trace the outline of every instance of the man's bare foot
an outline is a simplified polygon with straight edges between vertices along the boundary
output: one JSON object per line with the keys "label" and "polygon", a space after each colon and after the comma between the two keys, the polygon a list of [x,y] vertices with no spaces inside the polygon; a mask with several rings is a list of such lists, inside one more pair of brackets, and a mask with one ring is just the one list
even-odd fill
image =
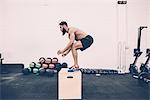
{"label": "man's bare foot", "polygon": [[75,68],[79,68],[79,65],[74,65]]}
{"label": "man's bare foot", "polygon": [[68,69],[70,69],[74,68],[78,69],[80,67],[77,65],[73,65],[73,66]]}

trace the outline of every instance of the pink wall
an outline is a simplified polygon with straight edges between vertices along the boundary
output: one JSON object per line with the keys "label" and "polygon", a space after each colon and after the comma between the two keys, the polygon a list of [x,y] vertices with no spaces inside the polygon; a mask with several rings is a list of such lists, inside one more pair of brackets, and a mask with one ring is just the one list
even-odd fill
{"label": "pink wall", "polygon": [[[127,56],[125,64],[128,70],[129,63],[133,60],[132,54],[133,50],[136,44],[137,28],[141,25],[147,24],[147,12],[150,11],[150,7],[148,10],[147,1],[149,0],[128,0],[127,8],[124,10],[128,12],[121,14],[126,14],[126,19],[124,23],[123,27],[126,26],[126,29],[122,32],[117,33],[118,30],[117,25],[118,18],[117,11],[119,9],[117,4],[117,0],[2,0],[0,2],[1,12],[0,12],[2,24],[0,23],[1,27],[0,34],[1,34],[0,39],[1,46],[0,50],[5,58],[5,63],[23,63],[27,66],[31,61],[37,61],[39,57],[43,56],[46,57],[53,57],[55,56],[59,58],[61,62],[65,61],[69,63],[70,67],[73,64],[71,54],[70,54],[65,58],[56,55],[57,50],[63,48],[68,41],[67,36],[63,37],[62,38],[61,33],[59,30],[58,23],[62,20],[66,20],[69,25],[77,27],[90,34],[94,37],[95,41],[93,45],[88,49],[84,52],[79,52],[79,62],[81,67],[86,68],[84,67],[95,68],[112,68],[116,69],[118,65],[118,43],[121,41],[118,39],[124,39],[125,43],[128,43],[124,46],[128,48],[125,54]],[[144,34],[143,38],[146,38],[146,41],[142,41],[144,50],[148,44],[148,40],[146,35],[148,30],[142,32]]]}
{"label": "pink wall", "polygon": [[[133,50],[137,45],[138,29],[141,26],[146,26],[148,25],[147,21],[148,23],[148,13],[150,10],[148,10],[148,1],[150,0],[128,0],[128,5],[127,16],[128,22],[127,20],[128,31],[127,29],[128,39],[128,46],[129,48],[127,52],[128,57],[127,62],[133,62],[134,58],[133,57]],[[141,49],[143,52],[143,53],[140,58],[138,62],[137,63],[138,66],[143,62],[145,61],[145,50],[148,46],[148,30],[150,29],[146,29],[142,30]],[[130,63],[127,63],[128,67]]]}

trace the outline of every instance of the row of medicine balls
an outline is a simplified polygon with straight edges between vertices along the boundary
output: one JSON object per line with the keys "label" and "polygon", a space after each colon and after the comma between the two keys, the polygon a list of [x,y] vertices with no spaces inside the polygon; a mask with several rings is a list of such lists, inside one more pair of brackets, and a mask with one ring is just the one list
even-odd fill
{"label": "row of medicine balls", "polygon": [[67,68],[68,66],[66,62],[65,64],[65,62],[61,64],[60,62],[59,64],[58,58],[54,57],[55,58],[46,58],[46,59],[43,57],[41,57],[37,63],[33,62],[30,63],[28,68],[25,68],[22,70],[23,74],[27,75],[28,74],[32,73],[37,74],[46,74],[44,73],[48,74],[60,71],[62,67],[63,68]]}

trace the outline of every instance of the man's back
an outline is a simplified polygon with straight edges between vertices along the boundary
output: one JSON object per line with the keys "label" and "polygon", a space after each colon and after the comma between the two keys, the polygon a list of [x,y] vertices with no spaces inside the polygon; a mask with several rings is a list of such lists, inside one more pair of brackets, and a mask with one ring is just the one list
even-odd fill
{"label": "man's back", "polygon": [[67,33],[72,34],[74,33],[75,37],[77,40],[81,40],[83,38],[87,36],[87,34],[81,30],[77,28],[73,27],[69,27],[69,32]]}

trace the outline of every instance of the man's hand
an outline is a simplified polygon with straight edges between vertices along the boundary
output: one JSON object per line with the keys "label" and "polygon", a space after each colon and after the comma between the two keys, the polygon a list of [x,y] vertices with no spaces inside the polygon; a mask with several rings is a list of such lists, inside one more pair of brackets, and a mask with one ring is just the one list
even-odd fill
{"label": "man's hand", "polygon": [[62,57],[65,57],[67,54],[68,53],[64,53],[63,52]]}
{"label": "man's hand", "polygon": [[64,53],[63,50],[58,50],[57,54],[60,55],[58,54],[63,54]]}
{"label": "man's hand", "polygon": [[71,47],[65,52],[63,52],[62,57],[64,57],[71,51]]}

